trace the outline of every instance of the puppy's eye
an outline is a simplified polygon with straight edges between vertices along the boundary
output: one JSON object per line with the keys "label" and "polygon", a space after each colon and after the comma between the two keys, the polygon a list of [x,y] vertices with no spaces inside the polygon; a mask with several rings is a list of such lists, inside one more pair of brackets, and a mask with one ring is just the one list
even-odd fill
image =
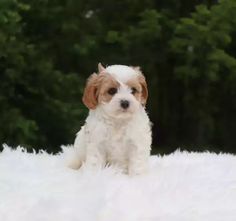
{"label": "puppy's eye", "polygon": [[131,93],[134,94],[138,92],[136,88],[134,87],[131,88]]}
{"label": "puppy's eye", "polygon": [[108,90],[108,94],[113,95],[117,93],[117,88],[111,88]]}

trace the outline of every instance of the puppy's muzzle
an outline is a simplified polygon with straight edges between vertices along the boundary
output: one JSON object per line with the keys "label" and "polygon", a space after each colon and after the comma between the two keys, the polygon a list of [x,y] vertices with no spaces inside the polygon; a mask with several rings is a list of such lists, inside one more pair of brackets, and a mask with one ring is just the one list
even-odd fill
{"label": "puppy's muzzle", "polygon": [[127,100],[121,100],[120,102],[120,106],[124,109],[125,109],[129,108],[130,104],[131,103]]}

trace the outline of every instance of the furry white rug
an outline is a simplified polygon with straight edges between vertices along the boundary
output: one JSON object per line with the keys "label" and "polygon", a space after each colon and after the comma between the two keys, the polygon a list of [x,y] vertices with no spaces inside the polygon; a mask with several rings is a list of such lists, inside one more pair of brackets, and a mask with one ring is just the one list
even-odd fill
{"label": "furry white rug", "polygon": [[150,174],[141,176],[131,177],[121,174],[114,169],[108,168],[95,172],[89,171],[84,168],[79,171],[71,170],[65,166],[69,148],[65,148],[67,152],[57,155],[50,155],[46,153],[34,154],[24,153],[19,147],[16,151],[6,147],[0,155],[0,220],[5,221],[236,221],[236,156],[224,154],[217,155],[212,153],[190,153],[177,151],[169,156],[151,156],[150,161]]}

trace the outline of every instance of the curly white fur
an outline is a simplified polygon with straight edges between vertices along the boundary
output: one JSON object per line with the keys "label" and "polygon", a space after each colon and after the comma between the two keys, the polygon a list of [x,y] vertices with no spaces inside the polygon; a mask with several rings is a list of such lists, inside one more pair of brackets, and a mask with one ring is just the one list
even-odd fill
{"label": "curly white fur", "polygon": [[[90,109],[85,124],[78,133],[74,145],[76,151],[74,160],[70,163],[70,167],[75,169],[80,168],[82,164],[92,168],[100,168],[109,165],[117,167],[125,173],[132,175],[147,173],[148,167],[148,159],[150,154],[151,144],[151,135],[150,122],[144,106],[132,93],[130,87],[126,84],[128,81],[138,77],[141,73],[130,67],[121,65],[114,65],[101,70],[111,75],[119,84],[119,86],[116,93],[109,102],[99,102],[95,109]],[[127,100],[130,106],[126,109],[121,108],[120,105],[121,100]]]}

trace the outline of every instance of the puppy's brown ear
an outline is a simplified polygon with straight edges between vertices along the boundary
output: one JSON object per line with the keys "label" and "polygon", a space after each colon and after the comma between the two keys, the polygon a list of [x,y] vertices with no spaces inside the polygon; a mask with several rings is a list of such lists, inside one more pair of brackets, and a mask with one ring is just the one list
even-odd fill
{"label": "puppy's brown ear", "polygon": [[97,91],[97,83],[98,75],[95,73],[94,73],[88,78],[87,82],[86,87],[85,87],[83,96],[82,100],[86,107],[90,109],[95,109],[98,103],[97,96],[98,96]]}
{"label": "puppy's brown ear", "polygon": [[139,77],[139,81],[141,85],[142,89],[142,93],[141,100],[142,105],[145,106],[147,101],[148,95],[148,90],[146,80],[143,74],[140,74]]}
{"label": "puppy's brown ear", "polygon": [[99,63],[98,66],[98,72],[100,73],[104,71],[105,71],[105,69],[101,63]]}

